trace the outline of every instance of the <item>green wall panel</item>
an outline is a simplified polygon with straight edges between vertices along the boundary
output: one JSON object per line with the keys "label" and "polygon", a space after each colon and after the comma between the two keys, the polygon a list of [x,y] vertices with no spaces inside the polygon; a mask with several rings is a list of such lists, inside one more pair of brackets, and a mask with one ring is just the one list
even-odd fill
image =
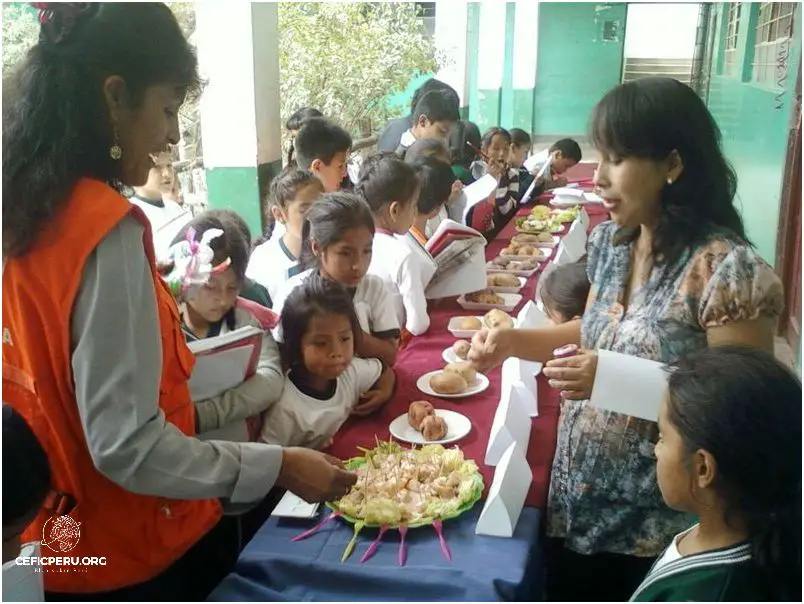
{"label": "green wall panel", "polygon": [[501,97],[501,93],[500,89],[480,89],[477,95],[477,102],[475,106],[470,106],[471,121],[475,122],[480,130],[481,134],[487,129],[491,127],[500,125]]}
{"label": "green wall panel", "polygon": [[533,122],[534,88],[528,89],[514,89],[513,94],[513,119],[511,123],[503,122],[503,126],[507,128],[519,128],[531,134],[533,130]]}
{"label": "green wall panel", "polygon": [[[738,178],[737,206],[741,212],[748,235],[763,258],[773,266],[775,260],[777,237],[788,133],[801,54],[801,36],[793,37],[787,68],[787,78],[784,89],[771,88],[748,82],[741,82],[740,77],[750,77],[750,64],[753,59],[752,53],[739,48],[739,54],[748,65],[748,69],[739,70],[737,76],[711,76],[707,105],[722,131],[724,152],[736,171]],[[795,31],[801,31],[800,9],[796,15]],[[753,35],[747,35],[744,39],[749,51],[753,44]],[[723,22],[721,7],[718,21]]]}
{"label": "green wall panel", "polygon": [[254,167],[232,167],[210,168],[206,170],[206,176],[209,206],[213,208],[231,209],[235,211],[245,219],[255,240],[262,232],[262,225],[258,176],[258,168]]}
{"label": "green wall panel", "polygon": [[[537,77],[534,98],[534,131],[540,135],[586,135],[591,110],[605,93],[620,82],[623,60],[623,44],[625,31],[627,6],[624,2],[603,4],[572,2],[540,2],[538,42]],[[604,41],[604,25],[607,21],[617,23],[616,33],[611,41]]]}

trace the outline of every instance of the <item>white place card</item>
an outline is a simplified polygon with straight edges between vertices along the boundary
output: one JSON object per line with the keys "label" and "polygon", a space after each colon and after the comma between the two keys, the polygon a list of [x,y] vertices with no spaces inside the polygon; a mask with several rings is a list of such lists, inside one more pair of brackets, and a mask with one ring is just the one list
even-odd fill
{"label": "white place card", "polygon": [[308,503],[296,495],[288,491],[280,500],[271,513],[271,516],[279,517],[298,518],[315,518],[319,507],[319,503]]}
{"label": "white place card", "polygon": [[516,323],[516,327],[522,329],[533,329],[543,327],[547,324],[548,318],[546,313],[534,301],[529,300],[523,307],[517,316]]}
{"label": "white place card", "polygon": [[576,262],[585,254],[586,248],[586,234],[577,219],[572,224],[567,235],[561,242],[568,253],[571,262]]}
{"label": "white place card", "polygon": [[505,451],[512,443],[516,443],[526,452],[529,442],[531,427],[531,420],[521,400],[521,396],[527,396],[527,391],[522,384],[514,385],[503,389],[500,402],[496,410],[490,433],[486,454],[484,461],[486,465],[495,466],[500,462]]}
{"label": "white place card", "polygon": [[662,399],[667,388],[667,374],[662,363],[650,360],[605,350],[599,350],[596,374],[589,403],[602,409],[651,421],[658,421],[659,411]]}
{"label": "white place card", "polygon": [[578,216],[578,220],[582,226],[585,232],[587,231],[590,223],[590,219],[588,214],[582,206]]}
{"label": "white place card", "polygon": [[[537,281],[534,293],[534,299],[537,303],[541,303],[541,289],[544,282],[548,275],[556,269],[557,267],[555,260],[545,264]],[[562,246],[559,244],[559,248]]]}
{"label": "white place card", "polygon": [[525,361],[515,358],[510,358],[503,362],[501,376],[501,392],[505,393],[512,389],[514,390],[513,396],[518,399],[529,416],[534,417],[538,416],[537,393],[535,378],[542,369],[542,363]]}
{"label": "white place card", "polygon": [[571,263],[574,261],[569,251],[565,245],[564,241],[562,240],[559,245],[555,258],[552,262],[559,266]]}
{"label": "white place card", "polygon": [[525,456],[525,450],[513,442],[504,452],[495,472],[486,502],[480,515],[476,528],[476,534],[512,538],[532,481],[532,472]]}

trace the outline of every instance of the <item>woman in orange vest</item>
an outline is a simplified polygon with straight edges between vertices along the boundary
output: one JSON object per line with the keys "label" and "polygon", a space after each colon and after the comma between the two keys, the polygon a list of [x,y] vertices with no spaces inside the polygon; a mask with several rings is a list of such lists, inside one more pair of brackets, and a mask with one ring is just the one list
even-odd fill
{"label": "woman in orange vest", "polygon": [[48,600],[202,600],[231,568],[239,549],[236,520],[222,514],[226,507],[260,502],[274,485],[293,491],[308,501],[332,499],[345,493],[356,479],[335,460],[318,452],[253,443],[203,442],[194,438],[195,416],[187,384],[194,362],[181,333],[176,304],[156,270],[148,220],[119,193],[121,187],[145,183],[154,154],[179,140],[177,114],[186,94],[198,90],[197,60],[170,10],[162,3],[40,3],[41,38],[3,85],[3,396],[30,424],[46,452],[52,471],[52,494],[22,538],[43,541],[42,554],[57,561],[43,568]]}

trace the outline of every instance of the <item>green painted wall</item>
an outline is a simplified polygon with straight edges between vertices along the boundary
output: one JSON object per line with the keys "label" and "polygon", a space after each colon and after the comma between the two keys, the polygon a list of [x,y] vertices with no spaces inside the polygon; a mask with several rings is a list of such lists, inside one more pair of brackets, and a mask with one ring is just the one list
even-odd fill
{"label": "green painted wall", "polygon": [[[537,75],[533,107],[534,132],[539,135],[586,135],[591,111],[604,93],[620,82],[623,59],[623,47],[627,7],[626,3],[618,3],[542,2],[539,11]],[[603,30],[605,21],[614,21],[619,23],[615,41],[603,41]]]}
{"label": "green painted wall", "polygon": [[[758,10],[758,3],[745,3],[742,12],[746,16],[741,23],[737,52],[746,67],[733,77],[715,74],[711,77],[708,101],[708,105],[722,132],[724,152],[736,170],[738,177],[737,205],[741,211],[749,237],[767,262],[774,265],[789,124],[801,54],[801,34],[794,36],[787,67],[787,80],[783,89],[763,86],[750,82],[753,44],[753,31],[746,31],[749,12]],[[801,10],[796,15],[794,31],[801,32]],[[723,23],[723,5],[718,7],[718,22]],[[722,68],[722,63],[716,55],[714,66]],[[717,27],[715,34],[722,34],[723,27]],[[715,48],[722,49],[722,44],[715,43]]]}
{"label": "green painted wall", "polygon": [[529,133],[533,131],[534,88],[528,89],[513,89],[513,103],[514,107],[513,114],[513,120],[509,123],[502,122],[503,127],[510,128],[519,128]]}
{"label": "green painted wall", "polygon": [[470,107],[470,120],[476,123],[481,133],[491,127],[500,125],[501,101],[501,91],[498,87],[497,89],[480,89],[477,93],[477,100],[476,104]]}
{"label": "green painted wall", "polygon": [[413,77],[408,84],[405,90],[393,95],[387,96],[387,105],[391,108],[399,108],[401,112],[400,115],[408,115],[410,108],[410,104],[414,91],[427,80],[435,76],[435,74],[429,73],[425,73]]}
{"label": "green painted wall", "polygon": [[254,239],[262,234],[262,220],[260,208],[260,197],[258,177],[258,167],[230,167],[210,168],[206,169],[206,181],[208,193],[209,207],[231,209],[238,213],[246,220]]}

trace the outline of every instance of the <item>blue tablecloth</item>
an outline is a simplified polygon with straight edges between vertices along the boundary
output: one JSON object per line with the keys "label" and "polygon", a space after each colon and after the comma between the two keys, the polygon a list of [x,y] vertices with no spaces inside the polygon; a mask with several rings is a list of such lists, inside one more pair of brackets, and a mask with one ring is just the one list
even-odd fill
{"label": "blue tablecloth", "polygon": [[473,510],[456,519],[444,523],[444,535],[452,553],[452,562],[448,562],[442,554],[435,531],[430,527],[409,530],[407,537],[407,564],[400,568],[397,561],[399,533],[388,531],[375,555],[363,565],[359,560],[377,534],[376,529],[364,529],[352,555],[344,564],[339,560],[353,533],[351,526],[340,520],[333,521],[317,534],[303,541],[291,543],[292,538],[311,526],[314,522],[270,518],[241,554],[234,570],[209,597],[210,601],[535,601],[542,600],[542,571],[539,535],[540,512],[534,508],[524,508],[513,538],[497,538],[475,535],[474,531],[481,508],[479,503]]}

